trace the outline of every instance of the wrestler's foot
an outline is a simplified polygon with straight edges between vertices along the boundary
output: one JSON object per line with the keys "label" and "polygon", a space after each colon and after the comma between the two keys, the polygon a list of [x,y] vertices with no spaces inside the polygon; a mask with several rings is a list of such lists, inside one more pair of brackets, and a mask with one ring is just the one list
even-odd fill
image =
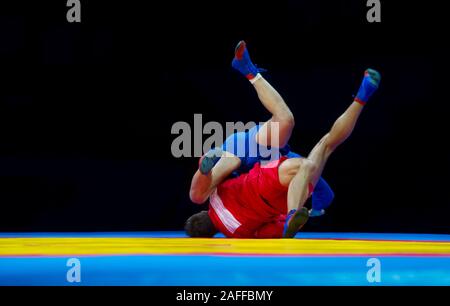
{"label": "wrestler's foot", "polygon": [[235,55],[232,61],[232,67],[237,70],[242,74],[248,79],[251,80],[255,78],[260,72],[264,72],[265,70],[257,68],[252,62],[249,55],[246,45],[245,41],[240,41],[237,45],[235,49]]}
{"label": "wrestler's foot", "polygon": [[361,85],[357,94],[354,100],[363,105],[365,105],[373,94],[378,88],[380,83],[381,77],[380,73],[372,69],[367,69],[364,74],[364,77]]}
{"label": "wrestler's foot", "polygon": [[217,148],[218,149],[213,149],[209,151],[199,159],[199,169],[202,174],[207,175],[212,169],[219,160],[222,155],[223,151],[222,150]]}
{"label": "wrestler's foot", "polygon": [[307,208],[303,207],[299,210],[291,210],[288,215],[285,224],[283,234],[283,238],[294,238],[297,233],[306,223],[308,221],[309,215]]}

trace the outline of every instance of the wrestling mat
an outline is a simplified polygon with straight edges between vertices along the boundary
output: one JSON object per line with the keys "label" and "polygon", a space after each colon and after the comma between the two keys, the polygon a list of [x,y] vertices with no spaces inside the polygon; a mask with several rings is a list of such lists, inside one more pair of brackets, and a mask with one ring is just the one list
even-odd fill
{"label": "wrestling mat", "polygon": [[301,232],[295,239],[226,239],[221,236],[211,239],[189,239],[181,232],[140,232],[136,233],[0,233],[0,285],[161,285],[175,286],[202,285],[242,286],[281,285],[367,285],[371,286],[390,285],[450,285],[450,235],[412,234],[316,233]]}

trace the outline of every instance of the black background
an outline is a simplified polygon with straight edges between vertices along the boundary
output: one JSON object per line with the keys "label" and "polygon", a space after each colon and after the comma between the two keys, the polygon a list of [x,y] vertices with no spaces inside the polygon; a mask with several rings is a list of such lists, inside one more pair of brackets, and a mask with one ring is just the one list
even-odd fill
{"label": "black background", "polygon": [[429,232],[449,233],[450,198],[448,190],[449,155],[443,100],[436,90],[442,57],[446,54],[433,12],[424,6],[404,1],[382,1],[382,23],[369,24],[366,19],[366,1],[287,0],[283,1],[173,1],[161,3],[152,1],[82,1],[82,24],[71,24],[66,21],[66,1],[1,2],[0,15],[0,231],[83,231],[180,230],[189,215],[203,208],[190,203],[188,193],[191,177],[197,166],[198,158],[175,159],[171,153],[171,126],[178,121],[193,123],[194,113],[202,113],[204,121],[264,121],[269,117],[248,82],[230,67],[234,46],[241,38],[247,41],[254,62],[269,70],[265,76],[282,94],[296,117],[296,126],[290,145],[301,154],[307,154],[351,101],[359,86],[364,69],[371,67],[380,71],[383,77],[380,89],[363,114],[353,135],[334,155],[325,169],[324,176],[335,191],[336,197],[326,216],[307,225],[305,230],[324,231]]}

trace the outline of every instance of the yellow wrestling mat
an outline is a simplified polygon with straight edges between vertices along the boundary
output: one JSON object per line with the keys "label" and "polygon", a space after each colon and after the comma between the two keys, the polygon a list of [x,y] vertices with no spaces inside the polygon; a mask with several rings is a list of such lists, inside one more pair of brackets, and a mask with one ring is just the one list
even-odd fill
{"label": "yellow wrestling mat", "polygon": [[93,238],[81,237],[82,238],[64,237],[48,238],[35,237],[31,238],[0,238],[0,256],[6,257],[25,256],[61,256],[135,255],[242,255],[265,256],[276,255],[299,256],[347,256],[370,255],[431,256],[450,256],[450,242],[446,241],[439,242],[433,241],[404,241],[362,240],[306,239],[267,239],[263,240],[249,239],[226,239],[222,238],[206,239],[172,238],[132,238],[128,237],[112,238],[97,237]]}

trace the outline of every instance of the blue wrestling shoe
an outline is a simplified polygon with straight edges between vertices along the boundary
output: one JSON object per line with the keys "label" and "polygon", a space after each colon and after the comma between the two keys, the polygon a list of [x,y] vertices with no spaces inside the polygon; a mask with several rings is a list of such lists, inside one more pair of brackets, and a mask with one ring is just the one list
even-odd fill
{"label": "blue wrestling shoe", "polygon": [[235,55],[232,61],[232,67],[237,70],[249,80],[250,80],[256,77],[258,73],[266,71],[257,67],[252,62],[249,55],[246,45],[245,41],[240,41],[237,45],[235,49]]}
{"label": "blue wrestling shoe", "polygon": [[380,73],[372,69],[367,69],[364,74],[364,77],[361,85],[357,94],[355,98],[355,101],[363,105],[365,105],[373,94],[378,88],[380,83],[381,77]]}
{"label": "blue wrestling shoe", "polygon": [[207,175],[212,169],[219,160],[221,157],[223,152],[221,149],[217,148],[209,151],[199,159],[199,170],[202,174]]}
{"label": "blue wrestling shoe", "polygon": [[294,238],[298,231],[305,225],[309,218],[309,213],[307,208],[303,207],[299,210],[291,210],[287,216],[284,227],[283,234],[283,238]]}

